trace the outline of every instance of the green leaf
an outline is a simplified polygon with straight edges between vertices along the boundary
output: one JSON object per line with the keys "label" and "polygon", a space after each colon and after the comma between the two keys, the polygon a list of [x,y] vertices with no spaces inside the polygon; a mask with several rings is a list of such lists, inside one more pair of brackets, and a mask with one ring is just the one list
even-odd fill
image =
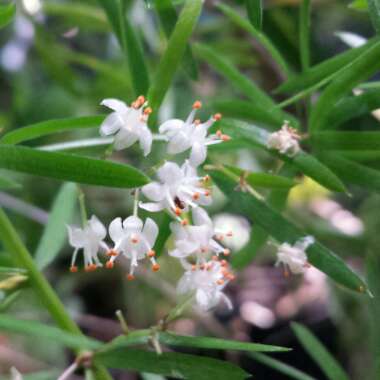
{"label": "green leaf", "polygon": [[349,8],[351,8],[357,10],[364,11],[368,9],[368,5],[367,0],[354,0],[350,5],[349,3]]}
{"label": "green leaf", "polygon": [[6,177],[3,175],[1,175],[0,178],[0,189],[13,189],[20,188],[21,186],[21,185],[11,179]]}
{"label": "green leaf", "polygon": [[349,378],[336,360],[326,349],[318,339],[313,335],[311,331],[304,326],[300,324],[293,322],[291,326],[298,339],[304,348],[309,354],[321,369],[328,379],[333,380],[349,380]]}
{"label": "green leaf", "polygon": [[55,119],[41,122],[10,131],[1,138],[0,143],[5,144],[16,144],[44,136],[67,131],[79,129],[94,128],[99,128],[104,119],[104,115],[97,115],[95,116],[90,116],[62,119]]}
{"label": "green leaf", "polygon": [[219,52],[218,52],[206,45],[198,43],[194,45],[194,52],[197,57],[205,61],[213,67],[218,72],[229,80],[233,86],[234,86],[245,95],[257,104],[261,105],[263,107],[273,107],[274,103],[272,99],[252,81],[242,74],[231,64],[220,56]]}
{"label": "green leaf", "polygon": [[189,347],[205,349],[232,350],[251,352],[283,352],[290,351],[290,348],[253,343],[249,343],[215,338],[207,337],[198,337],[179,335],[169,332],[158,332],[158,338],[161,343],[171,346],[180,347]]}
{"label": "green leaf", "polygon": [[2,314],[0,316],[0,330],[32,337],[37,338],[44,338],[49,339],[57,343],[73,349],[97,349],[101,347],[102,343],[86,337],[66,332],[58,328],[39,323],[31,320],[18,320],[13,317]]}
{"label": "green leaf", "polygon": [[51,210],[47,224],[34,256],[37,267],[41,270],[51,263],[59,252],[65,243],[67,234],[66,226],[72,222],[75,206],[78,194],[76,184],[68,183],[63,185],[55,200]]}
{"label": "green leaf", "polygon": [[327,188],[334,191],[343,192],[345,191],[345,186],[337,176],[326,166],[320,162],[317,158],[302,151],[292,158],[272,150],[268,150],[266,146],[266,142],[268,138],[268,132],[255,126],[256,125],[245,123],[240,121],[225,119],[220,122],[222,130],[234,138],[243,138],[254,146],[264,149],[289,164],[300,170],[305,174]]}
{"label": "green leaf", "polygon": [[206,357],[170,352],[165,352],[159,355],[153,352],[133,349],[120,349],[116,350],[101,352],[95,355],[95,361],[111,368],[126,369],[141,372],[146,372],[164,375],[180,379],[201,380],[217,379],[220,380],[239,380],[245,379],[248,375],[240,368],[226,361],[222,361]]}
{"label": "green leaf", "polygon": [[334,80],[324,91],[313,108],[310,117],[310,130],[315,131],[319,129],[326,128],[326,119],[338,101],[350,90],[361,81],[368,79],[372,75],[380,68],[380,61],[378,58],[380,54],[380,40],[364,52],[350,64],[343,68],[338,75],[334,77]]}
{"label": "green leaf", "polygon": [[[176,10],[172,3],[172,0],[154,0],[155,4],[155,8],[159,17],[162,26],[166,36],[169,38],[173,30],[177,21],[177,15]],[[182,64],[184,69],[189,76],[194,80],[198,79],[198,70],[197,65],[194,59],[190,45],[188,44],[184,53]]]}
{"label": "green leaf", "polygon": [[[229,196],[233,206],[240,210],[256,224],[265,230],[280,243],[286,243],[293,244],[308,234],[299,229],[270,206],[250,193],[245,193],[235,190],[237,181],[226,177],[226,173],[212,172],[211,175],[220,189]],[[336,282],[354,291],[363,292],[367,291],[367,287],[361,278],[352,270],[348,267],[344,261],[331,251],[318,242],[314,242],[307,250],[308,261],[314,266],[326,274]]]}
{"label": "green leaf", "polygon": [[347,96],[345,97],[335,104],[329,115],[327,115],[326,123],[329,127],[329,129],[334,129],[348,121],[355,118],[369,114],[374,110],[380,108],[380,92],[378,88],[368,90],[361,94],[354,96]]}
{"label": "green leaf", "polygon": [[141,172],[130,166],[118,163],[69,154],[43,151],[41,151],[30,148],[18,146],[0,145],[0,168],[41,176],[43,176],[68,181],[94,185],[123,188],[132,188],[142,186],[148,182],[148,178]]}
{"label": "green leaf", "polygon": [[13,19],[15,15],[16,11],[16,6],[13,2],[8,4],[0,4],[0,28],[2,28],[9,24]]}
{"label": "green leaf", "polygon": [[268,52],[279,66],[285,75],[289,75],[290,71],[287,63],[279,51],[266,35],[255,28],[250,22],[245,19],[237,12],[233,8],[221,3],[219,3],[215,6],[220,10],[235,24],[253,36]]}
{"label": "green leaf", "polygon": [[253,187],[265,188],[274,189],[288,189],[298,184],[297,182],[285,177],[264,173],[255,173],[244,170],[237,167],[226,165],[225,167],[238,176],[244,176],[244,181],[248,184]]}
{"label": "green leaf", "polygon": [[370,252],[366,258],[366,263],[367,275],[368,283],[370,288],[373,293],[373,297],[369,299],[369,309],[371,345],[373,355],[374,367],[374,374],[380,373],[380,330],[378,321],[378,317],[380,314],[380,284],[379,280],[380,276],[380,259],[377,252]]}
{"label": "green leaf", "polygon": [[380,0],[367,0],[368,7],[370,18],[374,28],[378,35],[380,32]]}
{"label": "green leaf", "polygon": [[203,3],[203,0],[187,0],[180,14],[177,22],[168,42],[167,47],[159,63],[152,85],[149,90],[148,95],[149,103],[156,113],[163,100],[167,91],[170,86],[176,71],[185,53],[187,44],[191,36],[201,12]]}
{"label": "green leaf", "polygon": [[262,0],[245,0],[247,12],[249,20],[254,28],[258,30],[262,30],[263,12],[263,4]]}
{"label": "green leaf", "polygon": [[265,365],[293,379],[300,380],[316,380],[316,379],[297,369],[267,355],[259,353],[250,353],[249,356],[260,363]]}
{"label": "green leaf", "polygon": [[310,66],[310,26],[311,0],[302,0],[300,7],[300,24],[299,44],[300,54],[302,69],[305,70]]}
{"label": "green leaf", "polygon": [[349,160],[345,158],[341,157],[334,153],[320,152],[319,155],[320,159],[333,170],[341,178],[347,183],[357,185],[362,187],[367,190],[371,190],[373,191],[380,192],[380,171],[373,169]]}
{"label": "green leaf", "polygon": [[364,45],[360,47],[352,49],[328,59],[317,65],[311,67],[299,75],[293,76],[290,78],[276,89],[275,93],[288,93],[301,92],[316,85],[327,78],[330,82],[340,70],[353,62],[357,58],[370,49],[378,40],[377,38],[373,38]]}
{"label": "green leaf", "polygon": [[359,132],[351,131],[342,131],[338,132],[332,131],[325,131],[321,132],[316,132],[312,134],[310,138],[313,145],[320,150],[360,150],[365,151],[376,150],[380,150],[380,132],[372,131],[363,131]]}
{"label": "green leaf", "polygon": [[216,112],[220,112],[226,117],[239,119],[257,123],[266,127],[271,130],[277,130],[283,124],[284,120],[289,120],[297,128],[299,124],[298,120],[291,115],[277,108],[269,108],[264,106],[255,101],[233,100],[218,100],[211,102],[211,106]]}
{"label": "green leaf", "polygon": [[141,95],[146,95],[149,87],[149,78],[148,71],[143,52],[142,47],[137,35],[127,17],[125,8],[124,1],[120,0],[98,0],[104,9],[118,39],[120,46],[127,58],[131,78],[134,90],[136,96]]}

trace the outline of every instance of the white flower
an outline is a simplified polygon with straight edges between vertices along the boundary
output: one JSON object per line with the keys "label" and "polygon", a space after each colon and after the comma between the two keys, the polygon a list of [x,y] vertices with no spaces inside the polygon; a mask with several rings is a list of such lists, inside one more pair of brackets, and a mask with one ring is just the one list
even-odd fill
{"label": "white flower", "polygon": [[197,101],[193,104],[193,109],[185,121],[178,119],[172,119],[165,122],[159,127],[159,132],[167,137],[169,141],[167,149],[169,154],[177,154],[185,151],[191,148],[190,158],[190,162],[195,168],[205,161],[207,154],[207,146],[229,140],[229,136],[223,135],[221,131],[219,131],[215,134],[207,135],[209,129],[214,123],[216,121],[220,120],[221,116],[220,114],[216,114],[207,121],[203,123],[198,120],[194,120],[195,114],[197,109],[201,108],[201,102]]}
{"label": "white flower", "polygon": [[175,243],[175,249],[169,252],[171,256],[179,258],[185,258],[191,255],[196,255],[197,263],[205,263],[211,254],[218,256],[221,253],[228,256],[230,252],[215,240],[223,240],[225,236],[232,236],[231,232],[224,233],[215,231],[212,221],[205,210],[201,208],[195,208],[192,212],[193,221],[194,225],[184,225],[179,223],[173,222],[170,226],[174,235]]}
{"label": "white flower", "polygon": [[286,154],[290,157],[294,157],[300,150],[299,141],[300,137],[295,129],[291,128],[286,121],[280,130],[270,134],[267,140],[267,147],[270,149],[274,149],[278,151],[282,154]]}
{"label": "white flower", "polygon": [[93,271],[98,267],[102,266],[98,258],[98,252],[100,247],[107,251],[108,249],[107,245],[103,241],[107,235],[106,229],[96,216],[92,216],[90,220],[88,220],[87,225],[83,228],[71,227],[73,226],[67,226],[70,244],[75,248],[72,258],[70,272],[77,272],[78,268],[75,264],[77,255],[79,250],[83,248],[84,258],[85,271]]}
{"label": "white flower", "polygon": [[157,172],[157,176],[160,182],[152,182],[142,187],[142,191],[145,196],[154,202],[148,203],[140,203],[140,207],[149,211],[154,212],[160,211],[166,209],[178,216],[183,212],[187,212],[190,206],[195,208],[199,205],[207,205],[211,203],[211,191],[207,188],[208,176],[202,178],[198,176],[196,170],[187,161],[180,167],[174,162],[166,162]]}
{"label": "white flower", "polygon": [[152,111],[150,107],[144,108],[146,104],[144,96],[140,96],[129,107],[122,101],[115,99],[104,99],[101,104],[113,110],[113,111],[103,122],[100,128],[100,133],[102,136],[115,135],[114,146],[117,151],[128,147],[139,141],[141,148],[146,156],[150,153],[152,142],[152,134],[147,125],[148,116]]}
{"label": "white flower", "polygon": [[229,309],[232,309],[232,305],[230,300],[223,292],[223,290],[230,280],[234,280],[234,275],[230,272],[226,260],[220,261],[209,261],[200,265],[191,265],[185,262],[182,262],[186,270],[186,271],[180,280],[177,286],[177,290],[178,294],[185,294],[193,292],[195,293],[195,300],[198,306],[204,311],[206,311],[218,305],[220,301],[224,301]]}
{"label": "white flower", "polygon": [[158,271],[160,267],[156,262],[154,257],[155,253],[153,247],[157,238],[159,230],[156,223],[151,218],[147,218],[144,225],[142,220],[136,216],[130,216],[122,222],[122,218],[116,218],[110,223],[109,230],[110,237],[115,243],[114,248],[110,250],[107,255],[111,257],[110,258],[106,265],[107,268],[111,269],[115,260],[122,254],[131,261],[130,268],[130,272],[128,276],[129,281],[133,279],[134,270],[138,265],[138,261],[148,257],[152,263],[152,271]]}
{"label": "white flower", "polygon": [[312,236],[306,236],[306,237],[297,241],[293,246],[287,243],[281,244],[278,248],[276,265],[283,264],[285,269],[285,274],[288,275],[288,268],[292,273],[297,274],[303,273],[307,267],[311,266],[307,261],[307,256],[305,250],[316,241]]}

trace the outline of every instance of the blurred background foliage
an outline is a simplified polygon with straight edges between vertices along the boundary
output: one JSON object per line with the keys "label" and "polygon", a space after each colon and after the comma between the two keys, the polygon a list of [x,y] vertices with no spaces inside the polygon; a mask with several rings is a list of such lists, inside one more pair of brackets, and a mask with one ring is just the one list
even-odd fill
{"label": "blurred background foliage", "polygon": [[[13,22],[0,32],[0,125],[2,133],[43,120],[105,113],[99,104],[102,99],[112,96],[129,102],[136,98],[124,54],[120,49],[103,10],[95,0],[67,1],[37,0],[17,0],[17,14]],[[218,310],[208,317],[190,314],[176,323],[174,330],[190,334],[226,334],[236,339],[294,347],[292,352],[272,356],[299,369],[316,379],[326,379],[322,372],[298,343],[289,325],[290,320],[300,321],[308,325],[344,367],[353,379],[368,379],[372,361],[369,340],[372,334],[368,299],[330,286],[324,275],[316,270],[310,271],[303,280],[297,278],[285,279],[280,268],[274,268],[274,249],[269,244],[255,253],[255,261],[241,272],[228,291],[234,304],[234,311]],[[175,304],[175,284],[181,271],[166,255],[161,258],[162,272],[153,276],[145,269],[134,283],[125,282],[124,269],[119,267],[112,272],[102,271],[72,275],[68,273],[70,249],[66,246],[45,272],[80,325],[90,335],[106,341],[121,332],[113,314],[117,308],[123,310],[131,327],[142,328],[153,324]],[[365,274],[365,256],[371,252],[377,253],[379,246],[379,222],[380,196],[362,189],[350,188],[353,197],[333,194],[309,179],[298,178],[299,184],[291,190],[286,214],[338,253],[359,272]],[[231,63],[269,94],[284,81],[283,72],[249,35],[232,23],[214,5],[214,1],[207,1],[191,41],[213,49],[221,59]],[[335,32],[348,31],[368,38],[374,35],[364,1],[318,0],[312,2],[311,29],[311,65],[349,49]],[[160,118],[175,116],[185,118],[194,99],[201,99],[205,106],[204,115],[215,110],[217,103],[227,99],[245,99],[236,88],[202,59],[201,48],[193,48],[197,69],[184,65],[178,72],[160,111]],[[23,187],[0,193],[0,204],[8,209],[20,233],[32,252],[36,251],[51,206],[60,186],[58,182],[47,179],[11,174]],[[301,70],[298,37],[298,18],[300,2],[296,0],[264,0],[263,30],[296,72]],[[11,364],[24,371],[43,370],[67,362],[67,357],[61,348],[16,337],[10,341],[0,336],[0,367],[5,374]],[[165,31],[155,11],[155,0],[129,0],[127,9],[129,21],[137,33],[151,77],[167,42]],[[131,197],[128,191],[86,186],[85,190],[88,210],[105,221],[131,213]],[[21,317],[44,320],[48,318],[26,283],[0,292],[0,309]],[[261,151],[252,149],[220,150],[213,152],[215,159],[251,170],[263,171],[275,167],[275,161]],[[248,221],[232,213],[220,192],[212,211],[218,221],[236,226],[238,231],[234,248],[238,250],[245,244],[251,227]],[[285,375],[277,372],[251,358],[229,353],[207,352],[209,356],[222,357],[237,362],[258,379],[285,379]],[[26,144],[37,146],[98,136],[98,130],[91,128],[41,138]],[[135,148],[114,155],[118,160],[147,169],[163,155],[163,147],[158,145],[151,156],[143,161]],[[346,130],[378,130],[380,121],[369,114],[345,123]],[[222,1],[236,9],[245,16],[245,1]],[[95,157],[104,150],[104,146],[80,151]],[[285,95],[273,95],[277,103],[286,100]],[[295,106],[290,106],[285,109],[296,116],[298,111]],[[10,259],[3,253],[0,262],[6,266]],[[378,156],[369,163],[379,169]],[[135,376],[119,374],[121,380]],[[175,1],[180,8],[183,1]]]}

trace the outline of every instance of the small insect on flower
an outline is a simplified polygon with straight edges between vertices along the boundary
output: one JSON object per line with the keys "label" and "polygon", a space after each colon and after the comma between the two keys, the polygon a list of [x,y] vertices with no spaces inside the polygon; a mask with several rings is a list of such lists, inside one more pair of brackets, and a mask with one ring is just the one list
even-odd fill
{"label": "small insect on flower", "polygon": [[108,247],[104,241],[107,233],[106,229],[96,216],[92,216],[90,220],[88,220],[86,225],[82,228],[67,226],[70,245],[75,248],[72,258],[70,270],[73,272],[77,272],[79,268],[75,265],[77,256],[80,249],[83,249],[84,259],[84,266],[86,271],[92,271],[102,266],[98,258],[98,252],[100,248],[108,252]]}
{"label": "small insect on flower", "polygon": [[201,101],[196,101],[193,105],[193,109],[185,121],[178,119],[172,119],[165,122],[159,127],[159,133],[166,135],[169,142],[167,149],[169,154],[177,154],[185,151],[191,148],[190,158],[190,162],[195,168],[205,161],[207,154],[207,146],[229,140],[229,136],[222,134],[221,130],[214,134],[208,135],[208,129],[217,121],[221,120],[221,114],[216,114],[209,118],[206,122],[202,123],[198,120],[194,120],[196,112],[201,106]]}
{"label": "small insect on flower", "polygon": [[269,149],[273,149],[278,151],[282,154],[288,155],[290,157],[294,157],[300,150],[299,141],[301,137],[295,129],[290,127],[288,122],[286,120],[284,124],[280,130],[273,133],[269,135],[267,142],[267,146]]}
{"label": "small insect on flower", "polygon": [[293,246],[287,243],[283,243],[278,247],[277,258],[276,266],[282,264],[284,265],[285,275],[288,275],[288,269],[295,274],[299,274],[304,272],[310,265],[307,260],[306,249],[316,241],[312,236],[306,236],[296,242]]}
{"label": "small insect on flower", "polygon": [[177,294],[187,294],[195,291],[195,300],[198,307],[203,311],[207,311],[217,306],[222,301],[226,304],[229,309],[232,309],[232,304],[230,300],[223,292],[223,290],[229,282],[234,279],[234,275],[231,273],[227,263],[225,260],[219,261],[216,259],[200,265],[193,265],[181,260],[181,262],[186,271],[180,280],[177,286]]}
{"label": "small insect on flower", "polygon": [[105,118],[100,128],[100,133],[102,136],[115,135],[114,146],[117,151],[132,146],[137,140],[146,157],[150,152],[153,138],[150,130],[147,125],[147,122],[149,115],[152,111],[150,107],[146,107],[147,103],[143,96],[139,96],[129,107],[122,101],[115,99],[104,99],[101,104],[113,110],[111,114]]}
{"label": "small insect on flower", "polygon": [[148,257],[152,264],[152,270],[155,271],[159,270],[159,266],[155,259],[155,253],[153,249],[159,230],[157,225],[151,218],[147,218],[144,225],[142,220],[136,216],[131,216],[122,221],[120,217],[115,219],[110,223],[109,230],[110,236],[114,243],[114,247],[108,253],[109,259],[106,264],[107,269],[112,268],[116,259],[121,255],[122,255],[131,261],[128,279],[132,280],[134,277],[134,270],[138,265],[138,261]]}
{"label": "small insect on flower", "polygon": [[169,252],[170,255],[177,258],[185,258],[191,255],[195,255],[197,264],[204,263],[213,255],[219,256],[219,254],[227,255],[230,253],[228,249],[224,248],[217,240],[221,241],[225,238],[231,236],[231,231],[225,232],[215,230],[213,223],[205,210],[199,207],[192,210],[192,216],[194,225],[184,225],[174,222],[170,225],[172,231],[174,235],[175,243],[175,249]]}
{"label": "small insect on flower", "polygon": [[152,182],[142,187],[142,193],[153,202],[144,203],[140,203],[139,206],[144,209],[151,212],[157,212],[166,209],[174,216],[178,219],[183,212],[187,212],[190,206],[194,208],[200,205],[208,205],[212,202],[211,193],[207,183],[203,178],[198,176],[195,168],[186,161],[181,167],[172,162],[166,162],[157,172],[157,176],[160,182]]}

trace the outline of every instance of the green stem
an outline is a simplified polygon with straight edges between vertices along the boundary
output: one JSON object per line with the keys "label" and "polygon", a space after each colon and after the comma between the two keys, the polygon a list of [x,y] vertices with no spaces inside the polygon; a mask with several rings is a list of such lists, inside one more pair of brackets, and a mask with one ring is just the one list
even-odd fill
{"label": "green stem", "polygon": [[79,185],[77,186],[78,192],[78,202],[79,200],[81,219],[83,229],[85,226],[86,228],[86,226],[88,222],[88,218],[85,203],[85,195],[83,191],[80,187]]}
{"label": "green stem", "polygon": [[[60,328],[71,333],[78,335],[82,335],[81,331],[75,322],[71,319],[64,306],[49,283],[47,281],[43,275],[37,268],[28,250],[24,245],[12,224],[4,211],[0,207],[0,237],[5,249],[15,258],[16,264],[27,270],[29,279],[31,285],[50,314]],[[106,369],[102,367],[98,367],[94,369],[94,373],[98,374],[97,379],[102,380],[112,380]]]}

